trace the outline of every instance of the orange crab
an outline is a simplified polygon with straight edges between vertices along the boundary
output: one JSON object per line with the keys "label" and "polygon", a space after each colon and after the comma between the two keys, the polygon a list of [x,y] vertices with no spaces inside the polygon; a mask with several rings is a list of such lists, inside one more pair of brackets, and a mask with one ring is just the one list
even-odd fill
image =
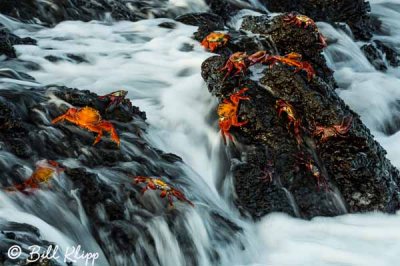
{"label": "orange crab", "polygon": [[85,107],[83,108],[69,108],[66,113],[52,120],[52,123],[55,124],[61,121],[66,120],[80,127],[96,133],[98,134],[93,144],[94,145],[98,143],[101,139],[103,135],[103,131],[109,132],[111,136],[112,141],[120,145],[120,140],[118,135],[112,123],[108,121],[102,120],[100,113],[96,109],[89,107]]}
{"label": "orange crab", "polygon": [[246,63],[247,55],[245,52],[236,52],[230,56],[225,65],[221,70],[221,71],[225,71],[226,69],[226,74],[224,78],[225,79],[234,71],[235,71],[233,75],[237,75],[242,72],[243,73],[245,72],[248,67]]}
{"label": "orange crab", "polygon": [[270,56],[268,52],[264,50],[260,51],[259,51],[247,57],[247,59],[250,63],[250,65],[254,65],[254,64],[267,62]]}
{"label": "orange crab", "polygon": [[226,145],[226,135],[233,142],[233,136],[229,133],[231,126],[235,126],[239,127],[245,125],[248,121],[239,122],[237,115],[240,100],[250,100],[250,98],[242,95],[248,90],[248,88],[244,88],[231,95],[229,99],[224,99],[222,103],[218,105],[219,125],[224,142]]}
{"label": "orange crab", "polygon": [[305,61],[301,61],[302,57],[300,54],[292,52],[284,56],[269,56],[265,61],[265,63],[272,65],[271,66],[279,62],[283,63],[283,64],[295,67],[295,72],[299,72],[299,71],[303,70],[307,73],[307,77],[309,81],[310,80],[315,76],[315,71],[311,64],[310,63]]}
{"label": "orange crab", "polygon": [[158,178],[154,178],[141,176],[135,176],[134,179],[135,184],[144,183],[146,183],[146,186],[142,189],[141,193],[144,194],[148,189],[155,190],[161,190],[160,197],[163,198],[167,197],[170,206],[172,207],[173,205],[173,197],[177,198],[180,201],[185,202],[189,204],[194,207],[194,204],[186,198],[184,194],[170,185]]}
{"label": "orange crab", "polygon": [[321,45],[323,48],[327,47],[326,38],[319,32],[318,28],[315,23],[312,19],[304,15],[300,15],[293,13],[289,13],[283,20],[289,24],[297,25],[295,26],[302,27],[304,24],[304,28],[307,28],[312,27],[317,34]]}
{"label": "orange crab", "polygon": [[101,100],[108,100],[109,102],[107,109],[111,109],[111,107],[114,107],[122,103],[127,95],[128,93],[128,91],[123,90],[119,90],[102,96],[97,97]]}
{"label": "orange crab", "polygon": [[351,117],[347,117],[343,118],[342,123],[338,125],[333,125],[328,127],[320,126],[316,126],[316,127],[313,133],[313,136],[319,136],[322,143],[328,140],[329,138],[334,137],[340,136],[341,137],[345,137],[345,134],[347,134],[351,127],[353,118],[350,116]]}
{"label": "orange crab", "polygon": [[281,117],[282,113],[286,113],[288,121],[289,121],[288,126],[288,130],[291,124],[292,125],[293,125],[294,134],[297,142],[299,145],[302,143],[302,138],[300,133],[301,127],[301,121],[296,115],[294,107],[286,101],[281,99],[280,99],[276,101],[276,107],[278,111],[278,116]]}
{"label": "orange crab", "polygon": [[35,170],[32,174],[26,181],[22,183],[6,189],[8,191],[19,191],[23,192],[29,189],[38,189],[41,183],[47,183],[56,175],[60,174],[65,169],[60,166],[60,164],[55,161],[49,160],[42,160],[37,162]]}
{"label": "orange crab", "polygon": [[224,33],[218,32],[212,32],[202,40],[201,45],[205,48],[212,52],[213,52],[218,48],[225,46],[228,42],[230,38],[230,36]]}
{"label": "orange crab", "polygon": [[316,177],[318,188],[319,190],[321,186],[322,185],[325,189],[326,190],[330,189],[329,188],[326,177],[322,174],[319,168],[313,161],[309,156],[305,160],[303,152],[298,156],[296,156],[298,160],[299,163],[303,165],[306,169],[306,170],[310,172],[315,179]]}

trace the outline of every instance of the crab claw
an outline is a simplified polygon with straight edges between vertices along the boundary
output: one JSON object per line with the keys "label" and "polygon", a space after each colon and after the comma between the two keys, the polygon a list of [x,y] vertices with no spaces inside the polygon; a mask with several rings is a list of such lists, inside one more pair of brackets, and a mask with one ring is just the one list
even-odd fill
{"label": "crab claw", "polygon": [[249,58],[246,58],[250,61],[250,65],[253,65],[258,63],[262,63],[268,59],[269,53],[268,55],[267,51],[262,50],[264,51],[259,51],[247,57]]}
{"label": "crab claw", "polygon": [[134,176],[134,181],[136,184],[141,183],[143,183],[147,181],[147,178],[143,176],[136,176],[135,178]]}
{"label": "crab claw", "polygon": [[179,200],[183,202],[185,202],[189,204],[193,207],[194,207],[194,204],[186,198],[184,194],[180,191],[176,189],[172,189],[171,194]]}

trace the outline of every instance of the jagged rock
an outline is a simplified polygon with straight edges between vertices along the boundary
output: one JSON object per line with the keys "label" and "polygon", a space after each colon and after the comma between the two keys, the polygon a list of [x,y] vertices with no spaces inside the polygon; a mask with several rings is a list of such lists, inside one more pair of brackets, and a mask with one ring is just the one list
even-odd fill
{"label": "jagged rock", "polygon": [[312,18],[317,21],[324,21],[329,23],[344,22],[348,24],[352,31],[356,39],[369,40],[372,36],[373,27],[369,16],[370,8],[370,4],[364,0],[338,0],[334,1],[318,0],[292,0],[286,1],[262,0],[270,11],[275,12],[285,12],[296,11]]}
{"label": "jagged rock", "polygon": [[384,71],[388,70],[388,65],[393,66],[391,67],[395,67],[400,66],[398,53],[393,48],[386,44],[378,40],[374,40],[374,41],[368,44],[362,45],[361,49],[369,61],[377,70]]}
{"label": "jagged rock", "polygon": [[[338,96],[329,84],[329,75],[317,71],[321,78],[314,78],[308,82],[305,73],[294,73],[293,68],[283,65],[276,65],[272,67],[253,66],[243,75],[239,75],[225,79],[221,69],[228,57],[225,51],[219,51],[220,55],[207,59],[202,65],[202,75],[211,93],[221,101],[240,88],[248,88],[246,95],[251,99],[241,101],[238,113],[239,121],[248,121],[247,125],[240,127],[232,127],[230,131],[238,143],[228,146],[232,167],[236,198],[236,204],[244,214],[249,214],[255,219],[271,212],[280,211],[304,218],[339,215],[348,212],[386,211],[393,212],[400,208],[399,189],[399,172],[385,157],[385,151],[373,138],[370,132],[362,123],[360,119]],[[244,20],[242,28],[255,33],[265,33],[277,28],[278,37],[272,36],[273,43],[263,42],[261,49],[273,51],[275,46],[278,51],[303,51],[312,62],[317,58],[326,66],[323,58],[319,55],[320,49],[315,46],[307,52],[300,43],[311,43],[316,40],[310,35],[303,36],[292,32],[299,30],[280,25],[280,18],[271,21],[264,17],[251,17]],[[312,134],[316,125],[330,126],[340,124],[345,117],[353,117],[352,125],[346,137],[335,137],[323,142]],[[280,98],[294,106],[295,115],[302,125],[301,134],[303,142],[298,146],[292,128],[288,126],[287,116],[278,117],[276,102]],[[318,186],[313,172],[307,170],[302,163],[310,161],[314,164],[314,173],[319,173],[329,182],[328,190]],[[261,45],[259,42],[236,51],[233,46],[229,47],[230,52],[244,51],[250,54],[254,52],[253,47]],[[286,30],[287,37],[286,41],[280,41]],[[272,173],[274,181],[269,181],[268,173]],[[317,70],[320,66],[315,64]]]}

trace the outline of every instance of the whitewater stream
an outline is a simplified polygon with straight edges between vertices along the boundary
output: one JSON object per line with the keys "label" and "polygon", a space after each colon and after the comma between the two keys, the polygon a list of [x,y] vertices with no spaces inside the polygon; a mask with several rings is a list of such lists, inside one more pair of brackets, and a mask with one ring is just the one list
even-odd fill
{"label": "whitewater stream", "polygon": [[[197,28],[177,23],[174,29],[159,27],[160,23],[174,21],[167,19],[152,19],[135,22],[115,22],[111,20],[87,22],[73,21],[63,22],[52,28],[21,24],[0,16],[0,21],[20,37],[31,37],[38,40],[38,46],[15,46],[20,59],[36,63],[41,69],[27,72],[43,85],[54,84],[93,91],[99,94],[104,94],[120,89],[128,90],[131,102],[147,113],[149,128],[146,137],[154,147],[179,155],[200,179],[199,192],[244,228],[241,239],[247,245],[245,251],[234,245],[220,248],[225,255],[220,261],[225,265],[396,265],[400,260],[400,215],[389,215],[377,213],[350,215],[333,218],[316,218],[310,221],[295,219],[283,214],[271,214],[256,223],[243,220],[222,188],[220,182],[220,170],[224,165],[223,158],[224,146],[218,130],[215,114],[217,102],[209,93],[200,73],[200,68],[203,61],[210,56],[192,37]],[[331,43],[324,53],[329,65],[334,71],[339,86],[338,93],[353,110],[360,114],[362,119],[388,153],[388,157],[396,167],[400,167],[400,131],[389,136],[384,133],[385,125],[397,122],[396,118],[400,113],[400,68],[391,68],[385,73],[376,71],[360,50],[363,42],[355,42],[344,32],[322,22],[318,26]],[[65,247],[77,242],[85,246],[86,250],[101,251],[83,222],[65,213],[65,222],[57,228],[42,220],[34,214],[23,211],[4,194],[0,193],[0,218],[20,222],[27,222],[39,228],[44,238]],[[400,5],[397,1],[371,0],[372,13],[378,15],[389,34],[372,38],[391,44],[400,51]],[[194,209],[188,215],[193,217],[188,219],[192,235],[197,241],[201,265],[211,264],[204,255],[211,246],[207,237],[207,221],[202,221],[202,213]],[[167,234],[161,240],[158,256],[165,259],[165,265],[185,265],[180,251],[167,229],[159,228],[159,234]],[[63,203],[56,202],[49,209],[62,215],[63,210],[56,208]],[[39,84],[19,80],[14,82],[35,86]],[[99,265],[108,265],[104,259],[98,261]],[[174,1],[184,5],[186,1]]]}

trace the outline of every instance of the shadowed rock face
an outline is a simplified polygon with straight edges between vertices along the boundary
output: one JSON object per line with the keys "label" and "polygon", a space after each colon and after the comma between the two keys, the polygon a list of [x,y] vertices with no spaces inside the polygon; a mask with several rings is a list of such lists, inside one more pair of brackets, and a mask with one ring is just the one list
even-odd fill
{"label": "shadowed rock face", "polygon": [[290,0],[286,1],[262,0],[270,11],[275,12],[284,12],[297,11],[310,17],[317,21],[324,21],[329,23],[344,22],[348,24],[352,31],[356,39],[367,40],[372,37],[371,33],[372,27],[371,21],[369,16],[370,6],[368,2],[364,0],[334,0],[330,1],[322,0]]}
{"label": "shadowed rock face", "polygon": [[[234,33],[231,43],[228,47],[218,50],[219,56],[211,57],[203,63],[202,74],[211,93],[222,101],[238,90],[245,87],[250,89],[245,93],[251,100],[242,100],[238,113],[239,121],[248,121],[247,125],[240,127],[232,127],[231,132],[236,140],[236,145],[229,144],[228,149],[232,157],[232,171],[237,198],[235,203],[243,212],[257,218],[274,211],[281,211],[304,218],[311,218],[317,216],[332,216],[346,213],[377,211],[393,212],[399,208],[399,173],[385,157],[385,152],[362,123],[360,119],[338,96],[330,84],[332,79],[330,70],[321,71],[321,66],[327,70],[324,60],[320,55],[321,48],[311,45],[316,41],[313,32],[307,30],[292,29],[281,23],[281,18],[268,19],[268,17],[246,17],[241,28],[261,35],[261,40],[268,31],[272,40],[272,44],[259,42],[255,45],[258,40]],[[281,64],[270,67],[254,66],[244,74],[224,79],[225,74],[220,71],[227,59],[227,54],[239,51],[245,51],[249,54],[254,52],[253,47],[262,45],[261,49],[272,51],[285,51],[304,52],[317,71],[317,76],[309,82],[303,72],[294,73],[294,68]],[[342,137],[333,137],[324,142],[312,134],[316,125],[328,126],[341,124],[345,117],[353,117],[351,129]],[[293,128],[289,127],[286,115],[279,117],[275,102],[281,98],[293,106],[297,118],[301,123],[302,144],[298,145],[293,132]],[[318,187],[316,177],[301,163],[311,159],[315,168],[328,183],[328,188]],[[285,31],[287,36],[297,36],[282,41]],[[273,181],[265,177],[267,173],[272,173]],[[307,49],[301,45],[308,42]],[[245,39],[246,45],[239,45]]]}

